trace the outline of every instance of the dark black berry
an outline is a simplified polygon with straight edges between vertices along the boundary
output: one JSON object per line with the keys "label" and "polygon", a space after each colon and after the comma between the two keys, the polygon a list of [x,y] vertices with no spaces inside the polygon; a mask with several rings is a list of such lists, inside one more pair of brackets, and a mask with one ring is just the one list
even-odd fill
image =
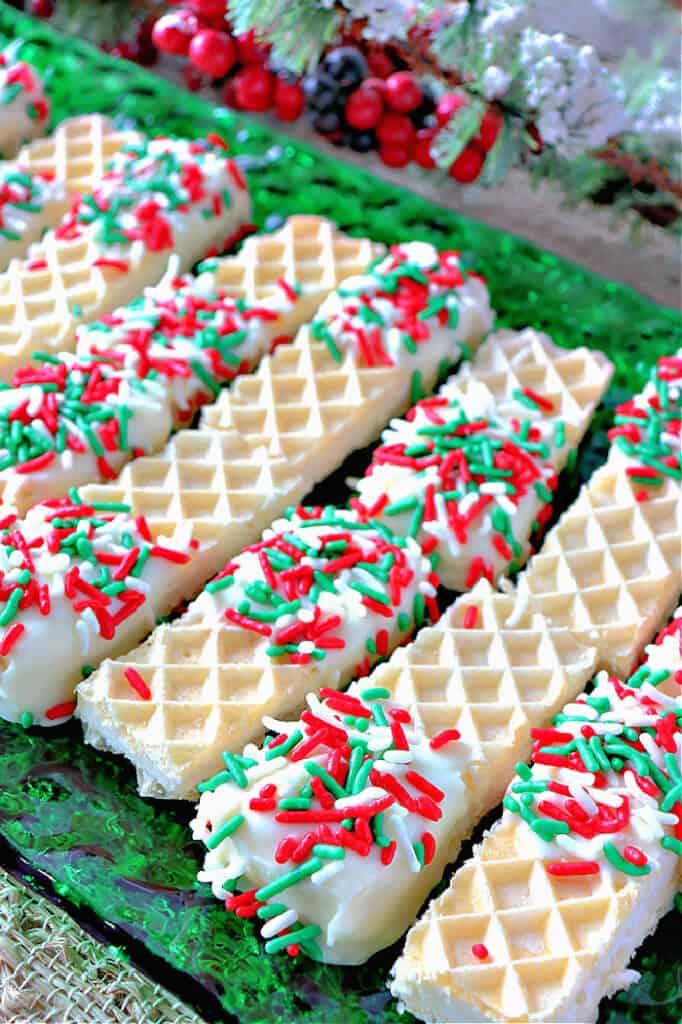
{"label": "dark black berry", "polygon": [[360,130],[354,131],[350,130],[345,133],[345,140],[347,145],[356,152],[364,153],[372,150],[376,148],[376,137],[374,131],[364,131]]}
{"label": "dark black berry", "polygon": [[303,82],[303,89],[307,104],[310,109],[318,113],[323,113],[333,108],[340,99],[340,92],[338,84],[331,76],[318,69],[315,73],[306,77]]}
{"label": "dark black berry", "polygon": [[326,74],[330,75],[344,92],[352,92],[368,74],[368,65],[362,53],[355,48],[346,46],[333,49],[325,57],[321,63],[321,67]]}
{"label": "dark black berry", "polygon": [[322,134],[328,135],[340,131],[343,126],[342,116],[339,111],[329,110],[316,116],[312,122],[314,130]]}
{"label": "dark black berry", "polygon": [[435,116],[436,102],[433,92],[428,85],[422,85],[422,101],[418,107],[408,115],[416,128],[429,127],[433,123],[430,119]]}

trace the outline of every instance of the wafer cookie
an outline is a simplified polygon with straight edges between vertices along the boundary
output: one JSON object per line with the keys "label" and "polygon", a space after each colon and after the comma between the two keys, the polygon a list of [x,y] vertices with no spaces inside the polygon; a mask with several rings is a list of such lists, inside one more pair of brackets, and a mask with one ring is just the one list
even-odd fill
{"label": "wafer cookie", "polygon": [[[241,793],[225,775],[208,782],[195,825],[196,835],[208,843],[210,849],[201,878],[212,882],[217,895],[223,894],[227,883],[237,883],[248,894],[229,897],[227,907],[257,915],[272,885],[282,922],[305,929],[303,951],[339,962],[360,962],[399,935],[479,819],[498,802],[517,762],[530,756],[532,734],[579,692],[597,664],[598,651],[589,636],[578,637],[561,623],[552,625],[528,600],[520,604],[513,593],[498,594],[482,579],[470,595],[461,597],[434,628],[423,630],[412,644],[397,651],[387,664],[377,667],[368,679],[351,686],[348,692],[354,698],[367,692],[380,699],[400,703],[403,718],[431,740],[446,736],[453,745],[454,766],[449,764],[449,783],[441,787],[440,816],[427,828],[416,814],[408,838],[415,852],[410,873],[410,853],[391,873],[377,849],[372,862],[367,851],[345,852],[341,866],[329,867],[314,853],[312,843],[329,846],[329,837],[316,832],[311,843],[311,823],[320,824],[311,813],[294,834],[302,864],[319,861],[302,888],[290,881],[279,889],[289,857],[264,856],[260,838],[265,836],[265,849],[274,851],[291,830],[290,815],[278,819],[279,805],[249,813],[252,796],[260,807],[260,794],[248,789]],[[254,780],[265,785],[284,783],[286,799],[300,794],[288,784],[302,769],[261,772],[262,756],[248,749],[245,756],[256,759]],[[359,923],[353,911],[371,891],[377,905],[388,909]],[[214,823],[220,831],[237,814],[244,819],[217,844],[212,841]],[[269,951],[286,948],[284,937],[266,927]],[[314,895],[315,875],[324,870],[323,881]],[[402,805],[411,810],[408,787]],[[397,879],[401,900],[392,899]],[[427,864],[416,865],[427,849]],[[351,889],[355,901],[342,902]],[[658,621],[665,616],[665,608],[658,608]],[[291,733],[297,724],[279,728]],[[388,834],[398,842],[404,834]],[[268,921],[271,908],[261,910]]]}
{"label": "wafer cookie", "polygon": [[438,556],[438,571],[444,585],[459,592],[469,588],[482,576],[494,583],[501,575],[517,570],[529,555],[531,530],[546,521],[552,510],[552,491],[569,454],[575,451],[610,380],[613,366],[601,353],[582,348],[570,351],[556,347],[547,336],[530,329],[519,332],[501,331],[489,336],[474,360],[443,385],[435,397],[422,400],[404,419],[392,421],[374,452],[366,474],[356,485],[360,502],[399,533],[429,540]]}
{"label": "wafer cookie", "polygon": [[56,666],[67,665],[72,673],[85,674],[111,649],[126,650],[182,597],[187,589],[199,586],[193,556],[197,543],[181,525],[169,536],[151,532],[143,516],[131,517],[124,506],[84,503],[77,493],[33,507],[22,522],[7,513],[0,524],[0,570],[2,574],[2,609],[0,613],[0,716],[24,724],[57,724],[72,714],[75,707],[72,690],[65,689]]}
{"label": "wafer cookie", "polygon": [[[274,735],[260,752],[248,745],[243,754],[231,742],[234,726],[222,733],[228,749],[223,770],[198,787],[202,794],[193,833],[209,848],[199,879],[210,882],[218,899],[228,897],[228,909],[250,906],[249,915],[268,922],[276,915],[281,927],[264,925],[267,953],[296,944],[307,954],[336,963],[360,963],[404,932],[482,810],[498,800],[518,752],[530,749],[529,723],[579,692],[594,669],[594,652],[575,643],[566,629],[552,630],[540,615],[529,613],[513,630],[504,626],[514,601],[480,581],[469,596],[460,598],[435,627],[421,629],[416,639],[343,694],[308,694],[306,710],[298,722],[264,721]],[[307,941],[283,940],[284,924],[304,928]],[[230,771],[235,762],[244,768],[244,778]]]}
{"label": "wafer cookie", "polygon": [[[164,446],[172,429],[188,423],[198,408],[216,397],[221,386],[255,367],[262,356],[274,346],[288,341],[344,276],[364,270],[379,248],[365,239],[353,239],[337,231],[329,221],[314,217],[293,217],[275,234],[250,237],[238,255],[216,260],[198,278],[182,277],[147,290],[143,297],[97,322],[77,329],[75,354],[64,353],[15,372],[11,389],[0,391],[0,496],[21,514],[38,501],[65,494],[70,487],[113,478],[134,455],[154,453]],[[34,364],[42,358],[34,353]]]}
{"label": "wafer cookie", "polygon": [[682,409],[682,357],[662,358],[652,372],[651,381],[642,394],[619,407],[611,435],[611,447],[606,465],[596,471],[555,527],[548,532],[540,552],[533,557],[518,584],[520,604],[529,600],[555,623],[583,632],[599,645],[600,665],[625,677],[664,616],[674,609],[682,584],[682,483],[680,421]]}
{"label": "wafer cookie", "polygon": [[[440,360],[455,357],[461,340],[476,346],[491,316],[483,283],[474,277],[471,282],[439,285],[454,306],[462,306],[457,329],[440,328],[440,306],[413,326],[418,339],[412,353],[397,331],[386,329],[382,337],[391,345],[399,341],[390,365],[364,366],[352,332],[334,340],[334,353],[326,340],[314,338],[305,328],[292,345],[279,347],[252,376],[240,378],[203,417],[216,428],[178,433],[163,458],[137,460],[124,470],[118,486],[85,488],[91,500],[122,500],[142,509],[158,529],[169,530],[182,515],[201,526],[208,575],[257,537],[257,529],[303,498],[315,481],[329,474],[352,448],[368,443],[380,428],[384,417],[407,406],[416,368],[420,368],[427,384],[433,384]],[[99,742],[124,743],[136,763],[145,759],[146,732],[143,724],[136,730],[130,718],[140,713],[120,700],[116,679],[126,665],[108,661],[81,692],[82,714],[87,721],[88,736]],[[204,736],[204,745],[217,759],[222,748],[217,717],[202,695],[208,668],[220,669],[221,641],[217,640],[218,664],[204,665],[174,703],[188,724],[163,738],[170,746],[188,730]],[[384,292],[381,281],[396,289],[397,304],[414,296],[414,274],[425,272],[405,259],[410,250],[401,247],[373,270],[373,289]],[[163,641],[145,648],[158,666],[158,678],[176,662],[180,649],[173,643],[173,626],[163,636]],[[210,447],[222,463],[197,467],[198,457],[191,463],[190,456]],[[217,445],[235,446],[238,440],[240,463],[228,465]],[[335,300],[322,325],[337,323],[339,300]],[[177,792],[196,784],[187,766],[187,781],[172,782]],[[395,270],[395,260],[407,271],[405,293]],[[457,267],[453,256],[443,254],[438,262],[453,271]],[[432,299],[427,288],[417,292],[423,310]],[[357,285],[353,284],[353,294],[344,298],[352,309],[357,309]],[[139,652],[131,652],[128,662],[134,666]],[[430,249],[429,260],[436,262],[436,252]],[[199,482],[193,489],[186,484],[193,479]],[[415,251],[424,259],[422,246]]]}
{"label": "wafer cookie", "polygon": [[[178,621],[157,630],[151,640],[121,661],[107,663],[105,696],[100,676],[79,693],[79,710],[87,740],[125,754],[135,760],[141,793],[183,798],[196,790],[196,785],[216,768],[227,734],[239,750],[244,739],[263,733],[262,715],[288,713],[299,707],[307,690],[340,686],[407,637],[430,614],[437,614],[431,564],[414,541],[397,538],[384,528],[371,525],[340,509],[300,509],[265,532],[263,540],[234,558]],[[142,677],[151,696],[143,708],[129,681]],[[116,730],[103,729],[100,702],[116,711]]]}
{"label": "wafer cookie", "polygon": [[50,354],[74,350],[76,326],[94,320],[135,298],[147,286],[158,282],[170,266],[173,275],[187,270],[197,259],[218,248],[249,216],[249,192],[238,168],[213,137],[211,141],[159,139],[128,144],[114,156],[110,168],[95,189],[79,198],[57,228],[45,234],[33,259],[13,262],[0,279],[0,379],[10,380],[14,371],[28,360],[34,350]]}
{"label": "wafer cookie", "polygon": [[11,47],[0,53],[0,158],[8,159],[13,157],[23,143],[45,132],[48,123],[50,110],[43,83],[35,69],[28,63],[14,58]]}
{"label": "wafer cookie", "polygon": [[503,816],[408,935],[404,952],[395,967],[391,990],[411,1012],[427,1021],[596,1021],[599,1001],[638,977],[626,967],[636,949],[670,907],[681,880],[682,830],[682,700],[679,693],[682,680],[681,618],[625,685],[600,673],[592,690],[567,706],[549,729],[535,730],[533,768],[521,764],[505,798]]}
{"label": "wafer cookie", "polygon": [[126,143],[135,141],[138,137],[135,133],[116,131],[105,117],[96,114],[68,119],[60,123],[51,135],[33,141],[21,148],[14,161],[0,163],[0,271],[5,271],[11,259],[23,257],[33,243],[37,242],[45,230],[56,227],[68,209],[74,194],[91,191],[102,176],[110,160]]}

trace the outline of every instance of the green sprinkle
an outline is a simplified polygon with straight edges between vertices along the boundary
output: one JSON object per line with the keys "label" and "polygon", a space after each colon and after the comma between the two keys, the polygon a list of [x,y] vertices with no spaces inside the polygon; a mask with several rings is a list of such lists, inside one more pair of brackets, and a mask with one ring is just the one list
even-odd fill
{"label": "green sprinkle", "polygon": [[25,711],[21,713],[20,719],[20,723],[21,727],[25,729],[29,729],[33,725],[34,717],[31,711]]}
{"label": "green sprinkle", "polygon": [[[266,901],[288,888],[297,884],[316,872],[322,867],[322,859],[312,856],[310,859],[290,872],[283,875],[256,891],[254,899],[258,901]],[[289,938],[288,945],[293,940]]]}
{"label": "green sprinkle", "polygon": [[268,903],[258,908],[256,914],[259,919],[263,920],[267,920],[279,915],[288,909],[283,903]]}
{"label": "green sprinkle", "polygon": [[341,860],[345,858],[345,850],[343,847],[331,845],[329,844],[319,843],[312,846],[312,855],[325,859]]}
{"label": "green sprinkle", "polygon": [[303,736],[302,732],[297,729],[285,740],[273,747],[271,741],[265,754],[265,760],[271,760],[276,757],[282,756],[286,754],[302,740]]}
{"label": "green sprinkle", "polygon": [[342,798],[348,794],[327,771],[314,761],[308,761],[303,764],[305,769],[310,775],[318,777],[323,782],[325,789],[337,798]]}
{"label": "green sprinkle", "polygon": [[605,841],[603,849],[605,855],[612,866],[626,874],[633,876],[643,876],[649,874],[652,869],[649,863],[642,865],[635,865],[626,860],[620,853],[614,844],[609,841]]}
{"label": "green sprinkle", "polygon": [[360,695],[363,700],[367,701],[381,699],[389,699],[391,695],[389,690],[383,687],[370,687],[363,690]]}
{"label": "green sprinkle", "polygon": [[[318,925],[310,925],[269,940],[265,943],[264,949],[267,954],[274,954],[294,944],[299,945],[314,938],[321,933],[321,927]],[[257,893],[255,898],[259,898]]]}
{"label": "green sprinkle", "polygon": [[224,825],[207,840],[205,844],[209,850],[213,850],[221,843],[230,836],[244,823],[245,819],[241,813],[237,813],[227,820]]}
{"label": "green sprinkle", "polygon": [[230,752],[224,752],[222,757],[227,769],[236,785],[242,789],[248,788],[248,779],[241,765],[235,756]]}

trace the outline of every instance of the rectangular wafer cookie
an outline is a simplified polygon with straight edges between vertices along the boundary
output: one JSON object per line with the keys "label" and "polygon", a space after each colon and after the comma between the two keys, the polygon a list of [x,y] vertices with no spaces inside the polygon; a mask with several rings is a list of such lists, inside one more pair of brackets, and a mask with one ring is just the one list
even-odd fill
{"label": "rectangular wafer cookie", "polygon": [[38,241],[45,230],[56,227],[76,194],[92,191],[113,156],[127,143],[137,140],[137,133],[116,131],[107,118],[96,114],[67,119],[60,123],[49,136],[37,139],[23,146],[13,161],[0,162],[0,272],[4,272],[12,259],[24,258],[32,244]]}
{"label": "rectangular wafer cookie", "polygon": [[0,379],[9,381],[15,369],[28,361],[35,350],[50,354],[74,350],[76,327],[92,321],[132,300],[145,286],[158,283],[170,266],[172,275],[187,271],[196,260],[221,248],[225,239],[250,218],[249,191],[239,169],[217,142],[162,139],[147,141],[141,138],[115,153],[111,166],[94,190],[83,194],[57,228],[44,234],[33,259],[13,262],[0,279]]}
{"label": "rectangular wafer cookie", "polygon": [[[505,813],[407,936],[405,948],[394,969],[391,991],[416,1016],[427,1021],[596,1021],[600,1000],[637,979],[627,962],[670,907],[681,880],[682,822],[680,815],[682,726],[680,618],[657,645],[650,646],[647,659],[625,687],[601,673],[593,690],[568,706],[552,728],[535,732],[533,767],[522,765],[505,798]],[[578,744],[586,728],[592,736],[589,749]]]}
{"label": "rectangular wafer cookie", "polygon": [[199,407],[215,398],[222,386],[255,368],[263,354],[287,342],[345,276],[360,273],[382,249],[365,239],[354,239],[337,231],[329,221],[315,217],[292,217],[274,234],[251,236],[236,256],[213,259],[198,277],[181,277],[145,291],[145,295],[96,323],[77,328],[75,354],[63,353],[15,370],[12,389],[0,391],[0,497],[22,515],[38,501],[66,494],[70,487],[112,479],[135,456],[160,451],[172,430],[188,424]]}

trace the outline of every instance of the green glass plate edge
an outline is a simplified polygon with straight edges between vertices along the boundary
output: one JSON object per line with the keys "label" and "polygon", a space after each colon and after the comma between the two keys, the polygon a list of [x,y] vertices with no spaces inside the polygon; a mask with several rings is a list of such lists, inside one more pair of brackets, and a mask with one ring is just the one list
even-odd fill
{"label": "green glass plate edge", "polygon": [[[388,998],[384,985],[395,950],[378,956],[362,968],[349,970],[264,956],[251,924],[235,921],[194,880],[200,852],[189,840],[186,809],[139,799],[128,766],[85,747],[75,726],[53,733],[27,733],[3,724],[0,729],[0,834],[25,861],[52,878],[54,890],[73,904],[88,908],[179,970],[187,972],[242,1021],[359,1022],[408,1021]],[[254,200],[254,220],[259,227],[296,212],[326,214],[347,230],[388,242],[417,238],[460,249],[486,273],[500,325],[518,328],[528,324],[549,331],[557,342],[570,347],[588,343],[605,351],[616,362],[615,382],[581,455],[582,478],[603,454],[603,433],[613,407],[623,393],[640,387],[653,360],[679,346],[682,336],[677,312],[658,306],[622,284],[604,279],[529,243],[456,214],[228,110],[218,109],[132,64],[117,61],[79,41],[65,38],[0,3],[0,39],[24,38],[22,54],[47,72],[55,117],[99,111],[153,133],[199,135],[216,130],[245,158]],[[665,956],[680,925],[678,916],[665,921],[652,947],[637,959],[644,976],[639,986],[605,1004],[600,1018],[610,1024],[641,1021],[679,1022],[682,1009],[676,960]]]}

